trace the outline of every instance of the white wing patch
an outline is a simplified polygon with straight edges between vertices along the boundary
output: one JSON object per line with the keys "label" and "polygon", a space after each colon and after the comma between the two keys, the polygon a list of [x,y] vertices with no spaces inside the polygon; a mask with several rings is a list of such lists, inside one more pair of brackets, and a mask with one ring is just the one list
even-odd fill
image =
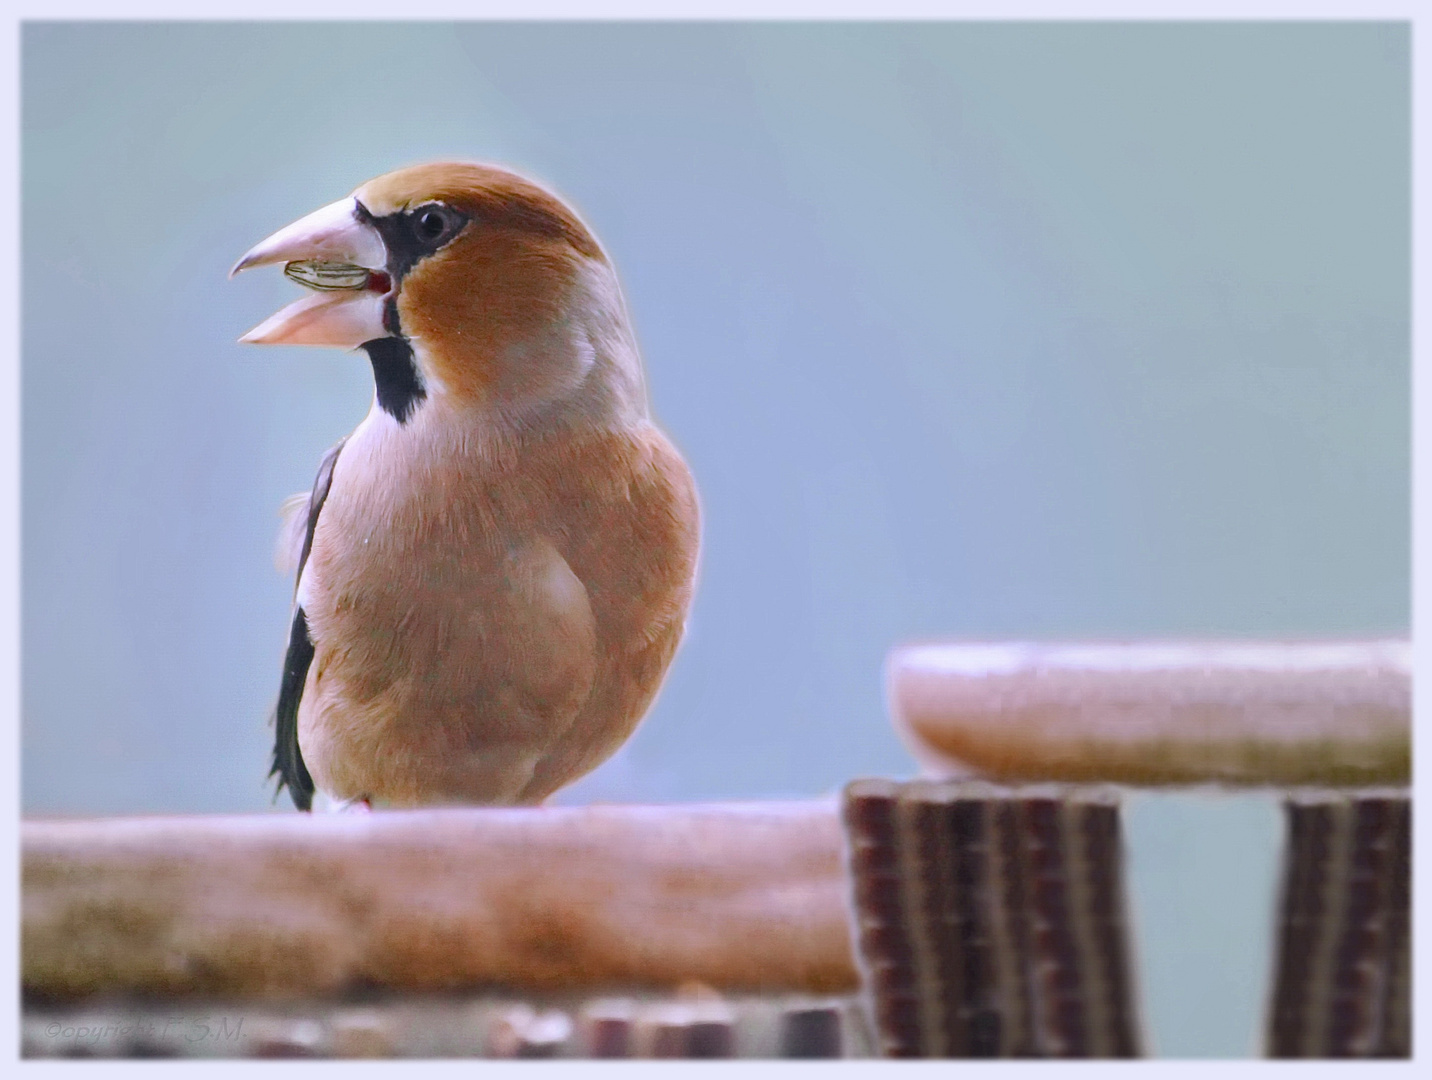
{"label": "white wing patch", "polygon": [[279,508],[282,521],[276,541],[273,555],[276,568],[282,573],[291,577],[297,570],[307,532],[310,492],[300,492],[285,499]]}

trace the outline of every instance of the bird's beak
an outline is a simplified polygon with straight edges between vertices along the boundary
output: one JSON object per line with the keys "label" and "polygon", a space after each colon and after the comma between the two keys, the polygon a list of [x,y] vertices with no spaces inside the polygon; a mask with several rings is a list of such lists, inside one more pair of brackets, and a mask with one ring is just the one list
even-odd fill
{"label": "bird's beak", "polygon": [[386,273],[387,251],[378,230],[363,220],[357,200],[351,197],[330,204],[273,234],[246,253],[231,270],[230,277],[250,267],[283,262],[288,275],[316,292],[284,308],[239,339],[242,343],[356,346],[389,335],[383,324],[383,307],[390,283]]}

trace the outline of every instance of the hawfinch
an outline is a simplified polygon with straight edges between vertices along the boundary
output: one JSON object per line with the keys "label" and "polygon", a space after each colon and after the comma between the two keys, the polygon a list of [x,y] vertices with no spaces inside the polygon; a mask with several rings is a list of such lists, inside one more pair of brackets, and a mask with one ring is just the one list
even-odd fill
{"label": "hawfinch", "polygon": [[240,259],[233,272],[275,262],[311,293],[257,326],[241,342],[361,347],[371,362],[376,390],[369,414],[322,461],[311,494],[290,500],[289,534],[296,574],[293,615],[277,708],[273,772],[301,810],[310,809],[315,787],[339,804],[533,804],[592,769],[618,749],[651,704],[681,637],[692,596],[699,541],[697,495],[687,464],[650,418],[639,354],[613,264],[587,227],[561,199],[529,180],[490,165],[444,163],[412,167],[385,175],[272,235]]}

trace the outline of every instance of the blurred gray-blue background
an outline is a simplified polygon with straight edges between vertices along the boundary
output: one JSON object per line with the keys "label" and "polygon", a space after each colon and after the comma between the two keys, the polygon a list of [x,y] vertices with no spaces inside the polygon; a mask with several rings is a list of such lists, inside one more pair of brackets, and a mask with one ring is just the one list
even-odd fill
{"label": "blurred gray-blue background", "polygon": [[[706,510],[702,572],[689,634],[656,707],[626,749],[564,799],[668,800],[818,795],[854,776],[914,771],[883,715],[880,662],[892,642],[921,637],[1329,636],[1407,633],[1410,619],[1410,30],[1402,24],[29,24],[22,29],[23,807],[26,814],[266,810],[265,771],[292,585],[270,563],[280,500],[309,486],[320,454],[367,412],[372,383],[361,353],[238,346],[234,339],[298,293],[277,271],[225,281],[227,267],[255,241],[379,173],[423,159],[498,160],[547,181],[576,205],[615,257],[644,348],[655,412],[693,465]],[[1131,804],[1132,869],[1154,1038],[1164,1053],[1243,1053],[1256,1025],[1271,891],[1277,820],[1270,800],[1143,798]],[[1217,863],[1228,886],[1187,899]]]}

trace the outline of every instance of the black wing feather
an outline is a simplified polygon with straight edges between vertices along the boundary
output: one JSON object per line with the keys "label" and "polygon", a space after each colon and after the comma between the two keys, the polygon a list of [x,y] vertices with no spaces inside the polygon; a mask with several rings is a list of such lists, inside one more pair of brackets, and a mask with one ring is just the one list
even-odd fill
{"label": "black wing feather", "polygon": [[[296,604],[284,666],[275,718],[275,746],[270,776],[278,776],[277,792],[287,787],[295,805],[300,811],[310,811],[314,789],[312,778],[302,758],[298,740],[298,711],[308,671],[315,652],[308,630],[306,613]],[[314,533],[321,509],[331,487],[334,465],[345,442],[341,441],[326,453],[320,464],[309,501],[307,528],[295,579],[295,593],[312,548]]]}

